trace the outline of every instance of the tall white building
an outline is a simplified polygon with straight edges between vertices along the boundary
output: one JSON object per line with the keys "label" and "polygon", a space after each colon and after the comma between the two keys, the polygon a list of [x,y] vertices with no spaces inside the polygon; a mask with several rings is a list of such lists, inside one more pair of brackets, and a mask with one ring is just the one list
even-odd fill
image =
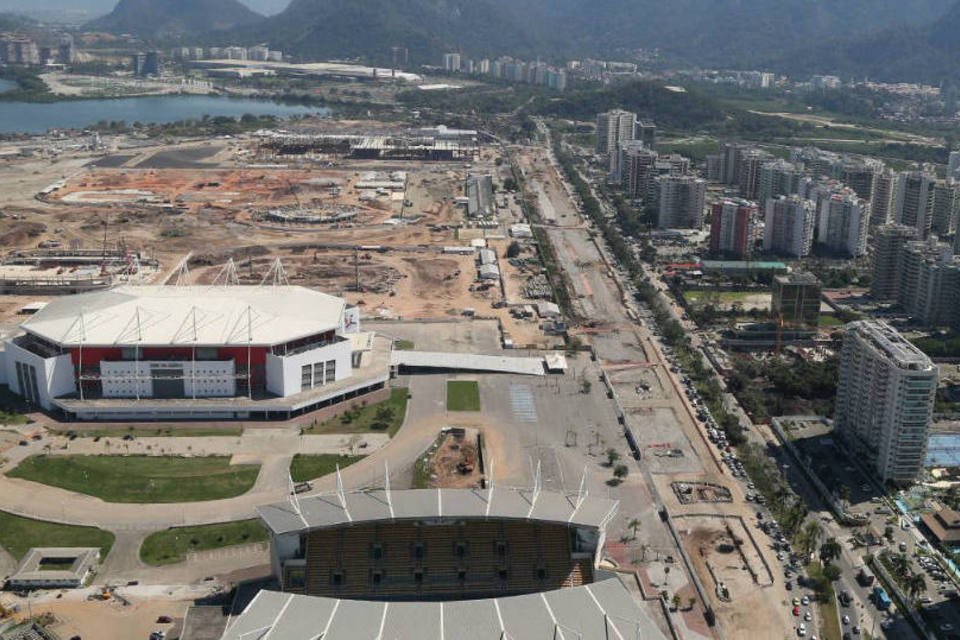
{"label": "tall white building", "polygon": [[960,151],[952,151],[949,156],[948,167],[948,177],[951,177],[960,180]]}
{"label": "tall white building", "polygon": [[610,177],[615,180],[620,180],[621,173],[620,168],[620,149],[625,142],[635,139],[637,117],[635,113],[619,110],[614,110],[609,112],[598,114],[597,119],[596,153],[607,156]]}
{"label": "tall white building", "polygon": [[703,226],[706,186],[706,181],[692,176],[678,176],[666,175],[655,178],[659,191],[659,204],[658,227],[662,229],[699,229]]}
{"label": "tall white building", "polygon": [[869,212],[866,203],[855,195],[851,191],[833,194],[821,202],[818,242],[834,251],[845,253],[853,258],[866,254],[869,220]]}
{"label": "tall white building", "polygon": [[938,381],[938,369],[925,354],[883,321],[858,321],[847,325],[841,355],[834,424],[836,431],[856,453],[871,465],[882,481],[903,484],[912,482],[921,470],[926,455],[928,428],[931,421]]}
{"label": "tall white building", "polygon": [[799,258],[808,255],[812,247],[816,215],[816,204],[794,195],[789,197],[781,196],[767,200],[765,210],[764,251],[784,256]]}
{"label": "tall white building", "polygon": [[458,53],[448,53],[443,55],[443,62],[444,70],[448,72],[459,72],[461,69],[461,55]]}

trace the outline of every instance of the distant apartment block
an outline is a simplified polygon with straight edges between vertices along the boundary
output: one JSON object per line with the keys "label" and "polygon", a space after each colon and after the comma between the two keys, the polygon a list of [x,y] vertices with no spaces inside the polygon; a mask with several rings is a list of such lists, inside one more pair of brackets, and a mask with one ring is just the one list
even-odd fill
{"label": "distant apartment block", "polygon": [[703,224],[706,188],[706,180],[692,176],[675,176],[667,175],[656,178],[659,194],[658,217],[658,227],[662,229],[700,229]]}
{"label": "distant apartment block", "polygon": [[883,321],[859,321],[847,325],[841,353],[834,425],[837,434],[850,446],[852,450],[873,468],[881,481],[902,485],[914,481],[922,468],[926,456],[928,429],[931,421],[938,381],[938,369],[926,355]]}
{"label": "distant apartment block", "polygon": [[921,239],[926,238],[931,231],[934,200],[934,194],[935,178],[929,174],[917,171],[901,173],[898,178],[894,195],[894,222],[916,228]]}
{"label": "distant apartment block", "polygon": [[716,255],[732,256],[738,259],[748,259],[754,256],[762,242],[760,218],[757,205],[749,201],[738,199],[728,199],[713,205],[711,213],[710,252]]}
{"label": "distant apartment block", "polygon": [[844,192],[832,194],[829,198],[824,199],[821,204],[818,243],[835,252],[844,254],[850,257],[858,257],[866,254],[869,222],[869,212],[866,202],[857,197],[850,189]]}
{"label": "distant apartment block", "polygon": [[814,230],[816,218],[816,206],[814,202],[793,195],[771,198],[766,201],[763,250],[766,252],[788,257],[800,258],[809,255],[813,244]]}
{"label": "distant apartment block", "polygon": [[596,152],[606,158],[608,162],[608,174],[611,179],[617,181],[621,179],[620,157],[622,145],[628,141],[635,140],[636,113],[619,110],[615,110],[597,115]]}
{"label": "distant apartment block", "polygon": [[891,301],[896,299],[899,294],[901,275],[900,261],[903,247],[909,242],[916,239],[918,234],[915,228],[902,225],[891,224],[882,226],[877,229],[874,237],[873,256],[874,260],[871,284],[871,296],[875,299],[881,301]]}

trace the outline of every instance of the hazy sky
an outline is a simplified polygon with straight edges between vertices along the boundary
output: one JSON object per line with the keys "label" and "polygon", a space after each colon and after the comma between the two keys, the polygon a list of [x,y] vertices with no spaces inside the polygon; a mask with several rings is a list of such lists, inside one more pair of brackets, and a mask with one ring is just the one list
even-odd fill
{"label": "hazy sky", "polygon": [[[118,0],[31,0],[27,3],[22,0],[0,0],[0,11],[9,11],[16,12],[52,10],[85,11],[93,16],[108,13]],[[288,4],[289,0],[239,0],[258,12],[270,14],[279,12]],[[156,0],[160,3],[164,0]]]}

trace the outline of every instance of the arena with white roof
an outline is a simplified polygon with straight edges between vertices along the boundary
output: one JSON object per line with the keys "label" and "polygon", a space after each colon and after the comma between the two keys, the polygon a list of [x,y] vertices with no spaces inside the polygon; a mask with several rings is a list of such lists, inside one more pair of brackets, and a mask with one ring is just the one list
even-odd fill
{"label": "arena with white roof", "polygon": [[617,512],[618,502],[605,498],[543,490],[538,479],[533,488],[430,489],[391,491],[385,478],[386,488],[298,497],[259,508],[260,516],[272,535],[273,569],[283,591],[261,590],[225,630],[222,640],[281,638],[295,640],[374,638],[448,638],[460,640],[502,640],[509,638],[604,640],[661,640],[666,637],[629,588],[631,578],[599,569],[606,527]]}
{"label": "arena with white roof", "polygon": [[284,418],[382,388],[389,378],[389,340],[361,333],[359,311],[340,298],[297,286],[124,286],[108,290],[54,299],[21,325],[22,334],[6,339],[0,369],[0,381],[36,406],[77,419],[246,418]]}

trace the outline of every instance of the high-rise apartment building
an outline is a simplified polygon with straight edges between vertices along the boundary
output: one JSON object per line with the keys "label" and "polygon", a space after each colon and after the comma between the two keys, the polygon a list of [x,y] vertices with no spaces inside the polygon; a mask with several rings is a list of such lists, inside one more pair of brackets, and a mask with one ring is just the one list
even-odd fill
{"label": "high-rise apartment building", "polygon": [[768,199],[765,206],[764,251],[787,257],[801,258],[809,254],[812,247],[816,217],[816,204],[793,194],[792,196],[780,196]]}
{"label": "high-rise apartment building", "polygon": [[755,149],[751,149],[742,153],[740,157],[739,174],[740,195],[746,199],[755,200],[759,197],[761,181],[761,168],[769,159],[769,154],[761,150]]}
{"label": "high-rise apartment building", "polygon": [[904,485],[915,480],[923,465],[926,456],[928,428],[931,421],[938,381],[938,369],[926,355],[883,321],[858,321],[847,325],[841,353],[834,425],[837,434],[874,469],[881,481]]}
{"label": "high-rise apartment building", "polygon": [[800,327],[816,327],[819,323],[821,287],[820,282],[813,274],[806,272],[795,272],[793,273],[774,276],[772,287],[771,312],[778,321],[782,319],[785,326],[793,328]]}
{"label": "high-rise apartment building", "polygon": [[626,142],[635,139],[636,113],[620,110],[615,110],[599,114],[597,118],[597,131],[596,150],[598,154],[607,156],[609,177],[617,182],[621,177],[620,159],[621,155],[621,146]]}
{"label": "high-rise apartment building", "polygon": [[842,165],[839,176],[843,183],[853,190],[860,198],[867,200],[872,196],[875,177],[878,171],[878,167],[872,164],[864,162],[848,162]]}
{"label": "high-rise apartment building", "polygon": [[932,227],[932,213],[934,201],[934,189],[935,181],[934,177],[926,173],[916,171],[901,173],[898,177],[894,199],[894,222],[917,228],[920,238],[926,238]]}
{"label": "high-rise apartment building", "polygon": [[798,193],[800,182],[805,174],[793,164],[782,159],[778,159],[771,162],[766,162],[761,166],[759,193],[759,203],[766,203],[769,199],[779,196],[788,196]]}
{"label": "high-rise apartment building", "polygon": [[934,186],[934,193],[932,213],[931,231],[941,236],[951,235],[957,230],[958,215],[960,211],[960,183],[949,177],[947,180],[937,181]]}
{"label": "high-rise apartment building", "polygon": [[738,199],[728,199],[713,205],[711,212],[710,250],[713,254],[734,256],[739,259],[747,259],[755,255],[762,241],[760,219],[757,205],[749,201]]}
{"label": "high-rise apartment building", "polygon": [[891,224],[882,226],[877,229],[874,238],[873,256],[874,260],[871,284],[871,295],[875,300],[886,301],[896,300],[899,294],[901,275],[900,261],[902,248],[909,242],[916,239],[918,233],[915,228],[902,225]]}
{"label": "high-rise apartment building", "polygon": [[960,180],[960,151],[951,151],[949,156],[948,165],[948,171],[947,176],[955,179]]}
{"label": "high-rise apartment building", "polygon": [[629,140],[622,143],[619,151],[620,159],[619,166],[621,182],[625,191],[630,198],[643,200],[648,203],[655,194],[655,185],[657,154],[652,149],[648,149],[641,141]]}
{"label": "high-rise apartment building", "polygon": [[870,215],[870,226],[877,226],[886,225],[892,222],[893,208],[898,175],[889,170],[878,172],[874,177],[870,199],[871,210]]}
{"label": "high-rise apartment building", "polygon": [[846,254],[851,257],[858,257],[866,253],[869,221],[869,216],[866,203],[855,195],[850,189],[831,195],[823,200],[820,209],[818,242],[833,251]]}
{"label": "high-rise apartment building", "polygon": [[653,121],[645,120],[637,120],[635,127],[634,137],[642,142],[650,149],[655,149],[656,145],[657,128]]}
{"label": "high-rise apartment building", "polygon": [[901,249],[899,265],[901,279],[897,299],[900,306],[916,322],[930,326],[950,326],[956,328],[960,323],[960,266],[949,245],[937,242],[931,238],[926,241],[907,242]]}
{"label": "high-rise apartment building", "polygon": [[700,229],[703,224],[706,188],[706,181],[692,176],[677,176],[667,175],[656,178],[659,191],[659,204],[658,227],[662,229],[667,228]]}
{"label": "high-rise apartment building", "polygon": [[461,71],[461,54],[454,52],[444,54],[443,59],[443,66],[445,71],[455,73]]}

